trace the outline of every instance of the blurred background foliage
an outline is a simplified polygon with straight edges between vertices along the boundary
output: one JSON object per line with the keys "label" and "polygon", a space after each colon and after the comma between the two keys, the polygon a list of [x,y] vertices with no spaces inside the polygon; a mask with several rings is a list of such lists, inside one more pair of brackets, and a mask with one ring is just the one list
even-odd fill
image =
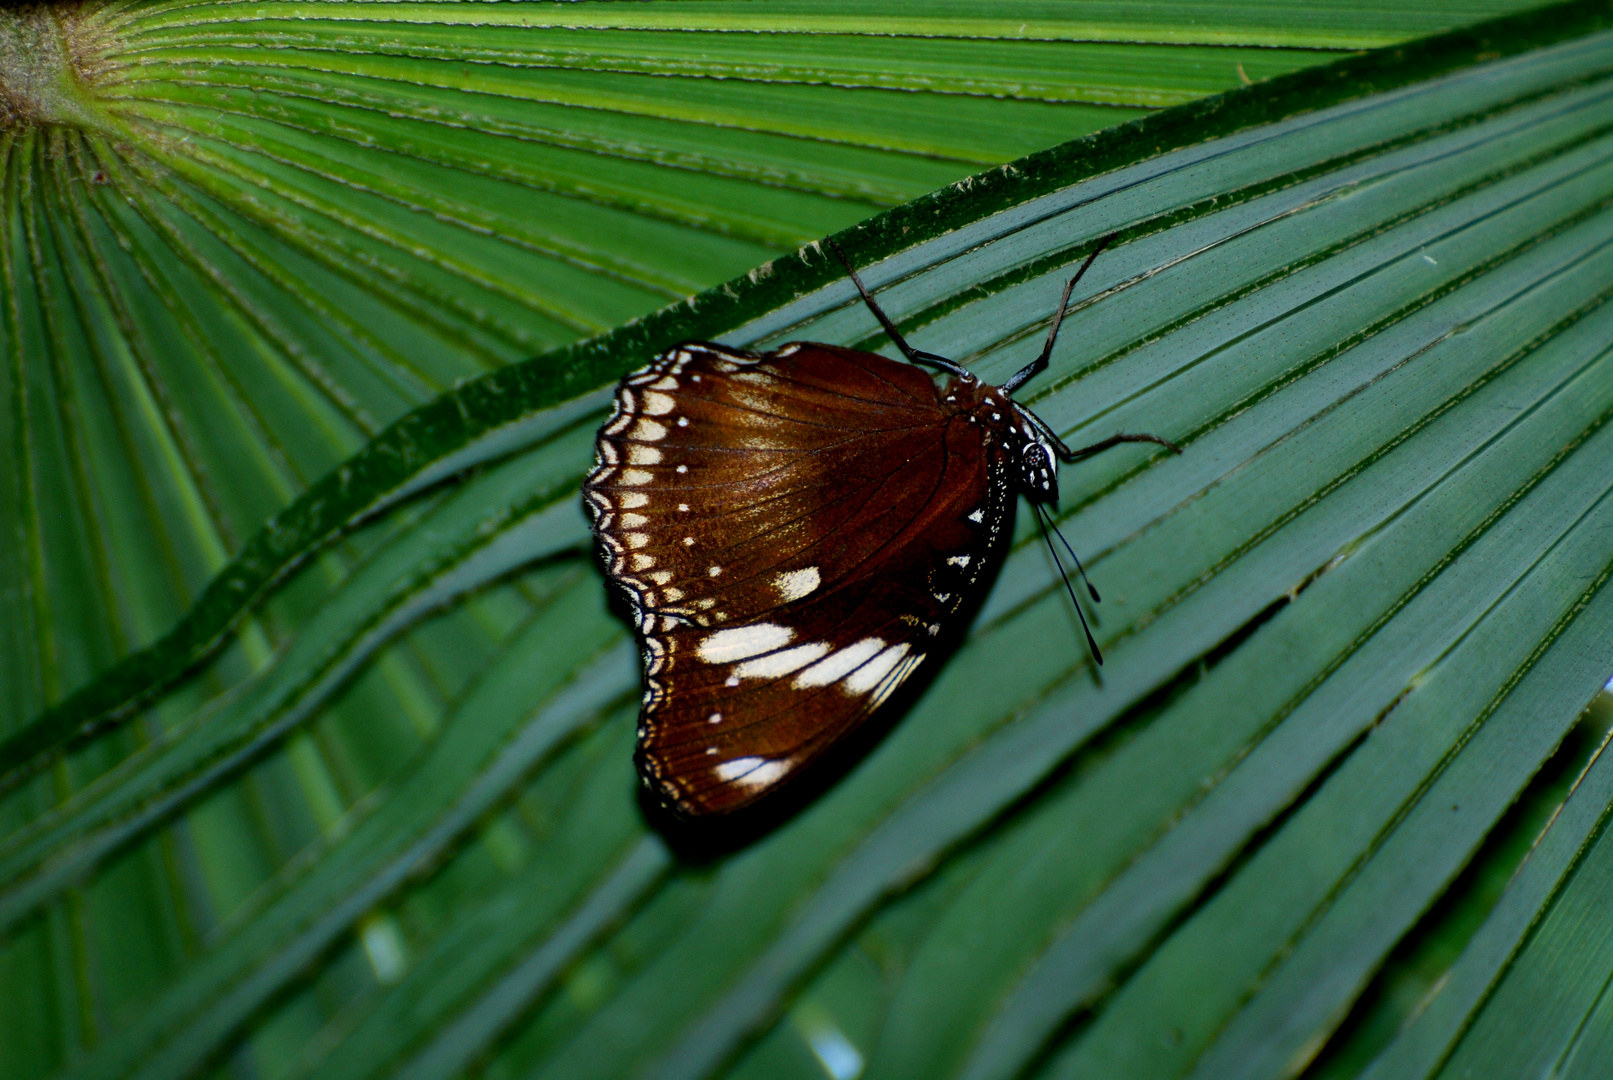
{"label": "blurred background foliage", "polygon": [[[1512,537],[1483,567],[1517,575],[1591,536],[1533,621],[1506,608],[1483,702],[1423,705],[1459,726],[1402,782],[1408,809],[1561,638],[1580,652],[1537,696],[1556,724],[1518,757],[1447,875],[1404,887],[1405,916],[1348,942],[1358,968],[1303,1021],[1270,1014],[1284,946],[1226,958],[1225,987],[1249,964],[1252,1002],[1186,1022],[1217,919],[1212,897],[1260,853],[1326,849],[1333,816],[1387,799],[1381,776],[1342,804],[1316,800],[1367,730],[1353,733],[1088,990],[1039,984],[1086,906],[1201,797],[1172,789],[1099,851],[1058,843],[1069,829],[1103,829],[1144,765],[1214,788],[1297,704],[1210,748],[1166,722],[1197,676],[1253,645],[1322,567],[1239,563],[1267,534],[1225,524],[1260,509],[1272,530],[1334,490],[1286,457],[1244,503],[1194,495],[1138,455],[1066,485],[1069,506],[1123,608],[1105,640],[1163,641],[1130,678],[1123,657],[1094,705],[1040,556],[1023,544],[966,655],[852,789],[738,859],[682,866],[638,820],[627,772],[636,673],[585,549],[573,496],[596,405],[540,421],[518,458],[484,447],[472,482],[432,490],[317,549],[317,558],[243,618],[219,655],[101,737],[9,774],[0,797],[0,1075],[501,1075],[737,1072],[742,1075],[1174,1075],[1192,1070],[1357,1076],[1380,1052],[1492,933],[1504,957],[1539,923],[1514,971],[1579,961],[1581,989],[1606,976],[1604,918],[1576,912],[1570,880],[1594,898],[1589,851],[1610,797],[1591,785],[1578,818],[1558,808],[1612,721],[1580,685],[1611,652],[1578,642],[1605,575],[1595,499],[1548,541],[1516,538],[1551,474],[1595,486],[1601,391],[1593,351],[1532,377],[1587,409],[1501,456],[1521,471],[1463,531],[1356,583],[1366,605],[1341,657],[1369,639],[1485,535]],[[1495,282],[1580,282],[1493,342],[1495,363],[1601,325],[1605,43],[1496,98],[1484,77],[1416,122],[1233,156],[1199,187],[1164,188],[1087,222],[978,238],[1001,254],[970,256],[972,175],[1070,140],[1243,86],[1285,85],[1271,120],[1322,107],[1327,80],[1282,76],[1498,16],[1529,5],[821,3],[654,0],[644,3],[159,3],[14,4],[0,11],[0,328],[0,734],[13,734],[167,632],[268,521],[417,407],[520,360],[535,379],[575,377],[572,345],[713,287],[702,304],[739,296],[731,339],[877,341],[816,264],[798,288],[743,306],[796,248],[958,182],[948,214],[868,252],[892,258],[893,303],[928,346],[994,373],[1027,348],[1073,247],[1112,227],[1130,230],[1097,285],[1137,282],[1103,331],[1074,334],[1038,408],[1063,431],[1124,422],[1256,460],[1234,422],[1417,311]],[[936,792],[976,745],[1058,710],[1091,715],[1035,775],[1001,780],[1004,802],[965,809],[896,860],[902,806],[953,805]],[[1413,263],[1476,221],[1485,241],[1455,240],[1449,277],[1403,280],[1331,324],[1316,314],[1381,232]],[[1198,643],[1144,633],[1192,588],[1238,564],[1256,581]],[[1184,336],[1208,359],[1277,324],[1294,367],[1147,366],[1148,343]],[[1535,897],[1501,930],[1502,889],[1552,814],[1578,830]],[[1170,537],[1206,549],[1154,582],[1147,563],[1181,551],[1098,523],[1112,516],[1142,533],[1167,516],[1161,492],[1211,507]],[[1479,426],[1500,369],[1477,368],[1420,407]],[[1288,895],[1300,942],[1396,826],[1357,845],[1320,900]],[[1314,672],[1291,699],[1309,700],[1342,660],[1276,652],[1260,662]],[[1433,420],[1405,420],[1338,468],[1353,477]],[[1233,230],[1193,251],[1192,276],[1167,274],[1192,228]],[[1426,663],[1388,688],[1383,716],[1430,681]],[[1341,276],[1302,300],[1281,291],[1307,267]],[[967,673],[1010,673],[1024,685],[996,695],[967,684]],[[1334,186],[1280,209],[1247,210],[1327,177]],[[1556,17],[1595,46],[1595,4]],[[620,330],[605,348],[617,372],[643,360]],[[1597,1060],[1591,1022],[1568,1040],[1583,1068]],[[1276,431],[1316,428],[1324,411],[1283,413]],[[1222,331],[1210,313],[1258,311],[1265,320]],[[1340,560],[1380,535],[1354,518]],[[1277,842],[1306,799],[1319,823]],[[1487,122],[1499,143],[1442,143]],[[1235,130],[1207,108],[1200,140]],[[1364,179],[1349,168],[1412,153]],[[1048,186],[991,205],[1034,206]],[[1563,1014],[1600,1017],[1597,996]],[[1512,41],[1460,61],[1493,63]],[[901,872],[867,871],[878,850]],[[1063,1004],[1040,1017],[1024,995]]]}

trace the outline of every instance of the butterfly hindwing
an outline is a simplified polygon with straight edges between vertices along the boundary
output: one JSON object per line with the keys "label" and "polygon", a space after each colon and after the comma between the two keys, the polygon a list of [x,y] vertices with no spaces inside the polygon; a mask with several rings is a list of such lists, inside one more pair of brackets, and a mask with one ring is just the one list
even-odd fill
{"label": "butterfly hindwing", "polygon": [[673,350],[622,384],[615,414],[600,432],[599,463],[584,488],[609,571],[633,603],[644,653],[646,684],[639,753],[641,771],[667,804],[690,814],[725,812],[749,804],[801,771],[870,714],[916,671],[967,604],[1004,531],[1011,498],[997,462],[968,417],[942,407],[934,383],[919,369],[871,354],[805,343],[760,356],[693,344]]}

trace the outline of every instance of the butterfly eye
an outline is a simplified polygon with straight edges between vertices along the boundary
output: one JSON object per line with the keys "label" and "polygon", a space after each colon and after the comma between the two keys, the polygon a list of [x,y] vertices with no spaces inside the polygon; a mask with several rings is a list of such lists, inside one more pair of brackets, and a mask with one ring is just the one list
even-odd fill
{"label": "butterfly eye", "polygon": [[1047,447],[1038,440],[1027,444],[1020,458],[1020,480],[1022,488],[1033,502],[1058,503],[1058,481],[1057,468]]}

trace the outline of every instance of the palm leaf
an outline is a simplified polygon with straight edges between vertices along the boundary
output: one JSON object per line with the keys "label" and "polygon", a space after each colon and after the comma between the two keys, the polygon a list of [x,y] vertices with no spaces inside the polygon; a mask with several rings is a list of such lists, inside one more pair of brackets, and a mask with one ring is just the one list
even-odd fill
{"label": "palm leaf", "polygon": [[[1208,10],[1188,24],[1184,12],[1014,10],[933,5],[778,8],[756,25],[749,4],[566,5],[117,3],[17,9],[0,20],[6,126],[5,305],[14,379],[5,472],[20,484],[7,498],[5,586],[26,598],[6,630],[3,725],[9,732],[170,628],[234,555],[232,589],[256,596],[285,565],[269,551],[241,551],[263,522],[386,426],[457,382],[614,326],[975,171],[1165,106],[1504,10],[1501,2],[1432,14]],[[288,598],[256,630],[274,641],[304,613]],[[143,685],[126,666],[122,689],[81,712],[110,707]]]}
{"label": "palm leaf", "polygon": [[[6,353],[0,471],[0,725],[4,774],[108,720],[119,722],[228,639],[230,653],[135,723],[54,768],[51,779],[5,801],[6,828],[21,826],[258,669],[293,636],[303,665],[268,696],[350,669],[322,669],[321,631],[299,636],[321,612],[325,593],[404,520],[353,534],[367,496],[434,460],[439,478],[466,463],[436,455],[431,425],[446,422],[445,440],[498,426],[498,395],[523,386],[514,415],[598,382],[605,370],[540,362],[478,389],[482,407],[408,413],[449,386],[706,288],[833,229],[1019,154],[1196,95],[1315,63],[1380,40],[1347,17],[1331,19],[1327,38],[1241,51],[1167,48],[1108,13],[1095,23],[1054,20],[1020,46],[996,40],[1001,25],[965,9],[905,12],[890,29],[924,55],[895,61],[904,77],[870,95],[845,84],[875,60],[889,74],[893,50],[856,51],[868,26],[810,10],[768,38],[730,35],[753,11],[650,6],[648,34],[617,29],[604,6],[117,3],[8,6],[0,12],[0,154],[4,154],[0,324]],[[31,995],[0,1040],[22,1076],[45,1072],[202,948],[211,927],[429,740],[467,681],[546,595],[521,581],[488,589],[374,660],[352,654],[359,682],[290,741],[287,757],[215,799],[219,811],[191,819],[101,895],[124,918],[131,903],[157,932],[148,951],[91,942],[110,914],[8,949],[6,985],[62,987],[38,1024]],[[337,469],[368,437],[402,417],[416,461],[371,454]],[[1258,24],[1223,16],[1214,41],[1269,46]],[[276,581],[317,550],[320,565],[265,601]],[[709,48],[745,41],[706,62],[686,47],[695,29]],[[1441,16],[1396,26],[1396,39],[1450,24]],[[1069,41],[1118,26],[1102,50]],[[1046,61],[1089,53],[1075,76]],[[1135,54],[1143,63],[1110,73],[1111,60]],[[544,435],[517,424],[515,446]]]}
{"label": "palm leaf", "polygon": [[[1613,249],[1606,111],[1613,43],[1597,7],[1583,4],[1293,76],[1030,157],[841,233],[907,334],[998,379],[1031,349],[1071,262],[1109,230],[1122,236],[1083,283],[1071,329],[1030,403],[1069,439],[1140,425],[1187,444],[1181,459],[1123,453],[1066,475],[1064,521],[1108,595],[1097,631],[1111,659],[1100,680],[1086,664],[1054,573],[1025,530],[969,640],[886,743],[821,800],[763,840],[709,866],[676,859],[638,817],[628,756],[637,688],[631,658],[588,562],[574,498],[602,397],[585,393],[683,334],[758,345],[799,338],[883,345],[848,285],[815,248],[590,343],[485,377],[398,421],[249,543],[170,642],[102,678],[11,745],[14,764],[177,684],[121,752],[96,741],[7,797],[15,829],[0,844],[0,904],[19,987],[60,971],[55,1038],[82,1075],[180,1075],[236,1053],[277,1074],[449,1076],[466,1068],[563,1076],[789,1074],[857,1065],[871,1075],[1296,1073],[1346,1024],[1321,1065],[1345,1059],[1382,969],[1456,933],[1428,914],[1513,806],[1563,807],[1515,879],[1416,1019],[1376,1062],[1381,1075],[1422,1075],[1506,1040],[1519,1061],[1592,1060],[1606,963],[1594,949],[1598,832],[1609,800],[1596,742],[1563,741],[1606,676],[1613,387],[1605,300]],[[312,565],[288,579],[283,648],[253,655],[250,635],[180,682],[262,593],[339,534],[347,570]],[[1573,957],[1557,1025],[1506,1026],[1565,955]],[[152,929],[144,958],[123,934],[99,951],[73,945],[113,918]],[[836,60],[837,79],[882,77],[874,45]],[[31,251],[72,251],[43,219],[11,237]],[[304,792],[309,810],[266,815],[287,790]],[[1565,803],[1557,775],[1594,760]]]}

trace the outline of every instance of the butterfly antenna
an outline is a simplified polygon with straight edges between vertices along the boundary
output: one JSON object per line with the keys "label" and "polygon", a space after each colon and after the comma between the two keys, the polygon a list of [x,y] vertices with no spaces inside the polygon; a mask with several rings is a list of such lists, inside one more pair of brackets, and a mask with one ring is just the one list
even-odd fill
{"label": "butterfly antenna", "polygon": [[1040,505],[1032,503],[1032,507],[1042,528],[1044,542],[1058,569],[1079,619],[1088,644],[1096,663],[1101,667],[1104,662],[1102,654],[1091,632],[1080,604],[1077,598],[1061,560],[1049,537],[1047,522]]}
{"label": "butterfly antenna", "polygon": [[1071,546],[1058,527],[1056,521],[1052,521],[1052,530],[1058,537],[1065,550],[1069,553],[1077,568],[1080,576],[1094,602],[1099,604],[1102,600],[1098,592],[1087,576],[1081,562]]}

